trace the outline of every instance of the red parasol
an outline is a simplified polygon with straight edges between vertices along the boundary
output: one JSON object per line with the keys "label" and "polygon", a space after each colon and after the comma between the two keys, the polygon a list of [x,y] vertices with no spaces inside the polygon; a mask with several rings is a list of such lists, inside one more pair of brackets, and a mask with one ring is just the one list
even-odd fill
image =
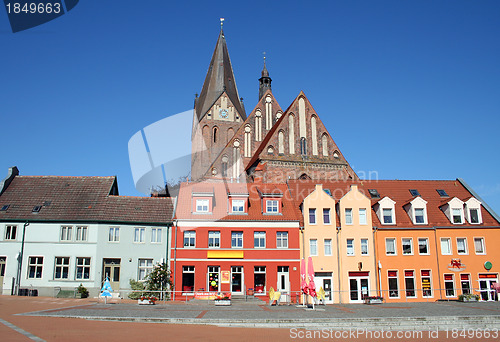
{"label": "red parasol", "polygon": [[314,280],[314,270],[312,258],[313,257],[309,256],[308,261],[308,271],[309,289],[309,293],[312,297],[316,297],[317,296],[316,291]]}
{"label": "red parasol", "polygon": [[492,285],[491,283],[491,288],[495,290],[496,290],[497,293],[500,293],[500,283],[493,283]]}
{"label": "red parasol", "polygon": [[309,292],[308,283],[307,285],[306,278],[306,266],[305,259],[302,259],[301,262],[300,274],[301,282],[301,288],[303,292],[303,293],[307,295]]}

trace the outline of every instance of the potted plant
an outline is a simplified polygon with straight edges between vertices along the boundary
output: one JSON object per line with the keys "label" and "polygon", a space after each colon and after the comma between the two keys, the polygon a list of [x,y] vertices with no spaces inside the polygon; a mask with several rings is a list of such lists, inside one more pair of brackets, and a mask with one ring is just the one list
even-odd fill
{"label": "potted plant", "polygon": [[152,296],[142,296],[138,298],[138,304],[141,305],[155,305],[156,301],[158,300],[156,297]]}
{"label": "potted plant", "polygon": [[461,294],[463,295],[459,295],[458,300],[462,302],[477,302],[479,299],[479,295],[473,294]]}
{"label": "potted plant", "polygon": [[89,291],[84,287],[82,283],[77,287],[76,299],[77,298],[87,298],[89,295]]}

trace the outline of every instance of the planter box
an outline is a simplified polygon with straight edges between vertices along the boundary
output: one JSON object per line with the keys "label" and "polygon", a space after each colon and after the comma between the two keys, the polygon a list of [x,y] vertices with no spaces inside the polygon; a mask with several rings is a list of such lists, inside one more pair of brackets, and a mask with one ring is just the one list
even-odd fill
{"label": "planter box", "polygon": [[475,298],[466,298],[462,299],[462,302],[475,302],[479,301]]}
{"label": "planter box", "polygon": [[365,300],[365,304],[383,304],[383,298],[377,297],[373,297],[375,298],[366,298]]}
{"label": "planter box", "polygon": [[141,305],[155,305],[155,302],[147,299],[141,300],[142,299],[138,299],[138,304]]}
{"label": "planter box", "polygon": [[231,300],[216,300],[214,301],[216,306],[230,306],[231,304]]}

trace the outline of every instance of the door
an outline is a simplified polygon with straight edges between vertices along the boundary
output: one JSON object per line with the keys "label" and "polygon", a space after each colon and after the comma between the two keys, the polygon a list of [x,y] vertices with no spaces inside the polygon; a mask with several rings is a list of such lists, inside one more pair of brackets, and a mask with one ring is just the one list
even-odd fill
{"label": "door", "polygon": [[241,294],[243,290],[242,291],[243,278],[242,267],[238,266],[236,266],[231,267],[231,291],[232,293]]}
{"label": "door", "polygon": [[0,295],[4,294],[3,293],[3,285],[5,273],[6,261],[6,257],[0,257]]}
{"label": "door", "polygon": [[278,266],[277,281],[277,291],[281,292],[281,295],[280,302],[289,302],[290,297],[290,292],[289,271],[289,267],[287,266]]}
{"label": "door", "polygon": [[218,266],[208,266],[207,281],[207,287],[208,291],[213,292],[219,292],[220,290],[220,267]]}
{"label": "door", "polygon": [[349,279],[350,293],[350,302],[353,303],[362,303],[364,299],[364,297],[369,296],[369,278],[365,277],[361,277],[357,278],[351,278]]}
{"label": "door", "polygon": [[109,277],[110,284],[113,290],[114,291],[118,291],[120,288],[120,259],[103,259],[103,270],[102,274],[103,276],[102,281],[104,282],[107,276],[108,279]]}
{"label": "door", "polygon": [[315,275],[314,281],[316,288],[317,293],[321,287],[324,291],[325,295],[325,303],[328,304],[332,304],[333,302],[333,291],[332,287],[333,281],[333,277],[331,272],[316,272]]}
{"label": "door", "polygon": [[497,279],[480,279],[479,283],[480,287],[480,294],[481,300],[486,301],[496,301],[498,300],[498,296],[496,290],[491,288],[491,285],[495,284],[497,281]]}

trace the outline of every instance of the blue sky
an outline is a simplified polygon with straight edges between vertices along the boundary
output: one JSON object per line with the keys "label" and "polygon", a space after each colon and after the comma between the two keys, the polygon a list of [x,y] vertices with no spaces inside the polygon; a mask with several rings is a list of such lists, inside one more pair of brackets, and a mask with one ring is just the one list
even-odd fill
{"label": "blue sky", "polygon": [[283,109],[303,90],[345,156],[359,175],[376,172],[380,179],[464,179],[500,214],[499,144],[498,131],[500,119],[500,1],[488,1],[265,1],[240,2],[232,1],[116,1],[82,1],[69,13],[44,25],[16,34],[11,33],[5,10],[0,9],[0,66],[0,118],[1,126],[0,179],[6,175],[8,167],[17,165],[22,175],[117,176],[121,195],[140,195],[134,188],[128,158],[127,143],[131,136],[142,128],[167,116],[192,109],[194,94],[200,92],[219,30],[219,17],[226,17],[224,29],[239,91],[248,112],[256,105],[263,50],[267,55],[267,66],[273,81],[273,92]]}

